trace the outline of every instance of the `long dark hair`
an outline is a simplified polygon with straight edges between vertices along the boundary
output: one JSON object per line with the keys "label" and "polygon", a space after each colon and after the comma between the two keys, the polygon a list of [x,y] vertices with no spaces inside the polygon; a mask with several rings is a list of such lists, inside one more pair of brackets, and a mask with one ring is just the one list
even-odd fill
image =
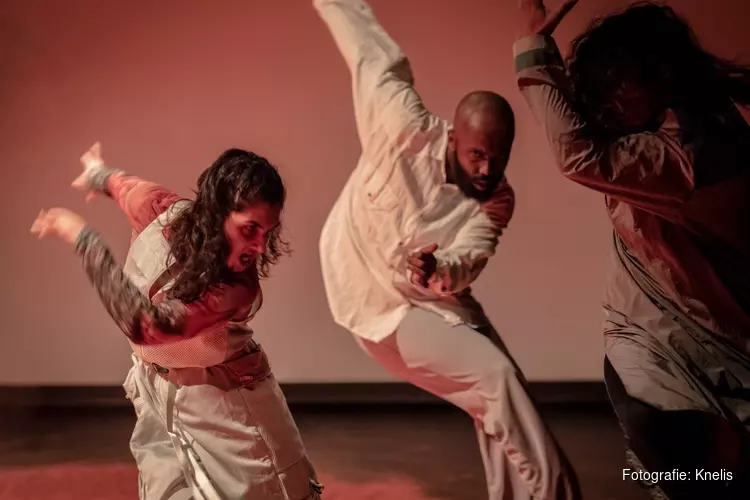
{"label": "long dark hair", "polygon": [[702,49],[689,25],[669,7],[655,2],[637,2],[619,13],[596,20],[586,31],[574,40],[567,65],[573,89],[573,100],[587,123],[595,128],[602,126],[606,121],[602,115],[607,107],[602,90],[624,80],[636,83],[656,97],[662,106],[692,116],[703,123],[722,122],[733,102],[740,105],[750,105],[750,67],[722,59]]}
{"label": "long dark hair", "polygon": [[[178,265],[174,284],[169,293],[171,297],[187,302],[197,300],[212,286],[222,283],[231,283],[243,278],[230,270],[227,265],[230,249],[223,227],[226,217],[232,212],[244,210],[250,203],[258,201],[283,207],[286,197],[286,190],[277,169],[264,158],[254,153],[238,149],[229,149],[220,155],[218,159],[199,176],[195,201],[187,208],[169,225],[168,238],[172,255]],[[256,258],[256,265],[248,271],[259,278],[266,278],[272,265],[276,264],[281,255],[289,252],[288,244],[280,237],[280,226],[268,236],[265,251]]]}

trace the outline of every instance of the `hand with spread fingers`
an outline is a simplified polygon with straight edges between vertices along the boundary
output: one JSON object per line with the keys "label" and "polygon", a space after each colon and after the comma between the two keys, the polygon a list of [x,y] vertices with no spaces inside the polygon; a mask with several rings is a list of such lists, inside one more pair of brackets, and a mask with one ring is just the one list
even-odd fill
{"label": "hand with spread fingers", "polygon": [[42,210],[33,223],[30,231],[35,234],[40,238],[50,235],[56,236],[71,245],[75,243],[82,230],[85,228],[86,224],[83,218],[68,209],[60,208],[54,208],[47,210]]}
{"label": "hand with spread fingers", "polygon": [[579,0],[564,0],[556,10],[550,13],[545,5],[543,0],[519,0],[522,14],[524,18],[524,35],[542,35],[551,36],[564,17],[575,7]]}
{"label": "hand with spread fingers", "polygon": [[72,186],[86,193],[86,201],[88,202],[96,198],[97,193],[91,189],[91,184],[93,175],[100,170],[104,165],[101,155],[101,145],[97,141],[80,159],[84,167],[84,171],[73,181]]}
{"label": "hand with spread fingers", "polygon": [[418,252],[410,256],[407,260],[408,269],[411,271],[410,280],[413,285],[419,286],[427,288],[430,280],[437,270],[437,261],[434,253],[438,247],[436,243],[423,248]]}

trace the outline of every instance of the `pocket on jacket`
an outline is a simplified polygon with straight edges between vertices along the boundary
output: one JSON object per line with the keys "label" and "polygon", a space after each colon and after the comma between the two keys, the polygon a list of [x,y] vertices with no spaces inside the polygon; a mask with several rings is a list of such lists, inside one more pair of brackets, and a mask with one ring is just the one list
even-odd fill
{"label": "pocket on jacket", "polygon": [[368,208],[374,210],[388,212],[395,210],[399,203],[398,195],[393,186],[391,186],[396,168],[396,164],[385,164],[371,170],[365,178],[364,185],[364,193]]}

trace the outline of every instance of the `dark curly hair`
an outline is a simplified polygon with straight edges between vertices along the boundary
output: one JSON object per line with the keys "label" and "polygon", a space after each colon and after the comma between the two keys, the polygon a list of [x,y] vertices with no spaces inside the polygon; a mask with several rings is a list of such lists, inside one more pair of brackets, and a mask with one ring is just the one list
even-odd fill
{"label": "dark curly hair", "polygon": [[706,125],[720,123],[732,106],[732,102],[742,105],[750,105],[750,67],[724,60],[702,49],[689,25],[668,6],[653,2],[637,2],[619,13],[596,20],[587,30],[573,41],[567,66],[573,90],[573,101],[587,123],[603,135],[616,132],[608,129],[606,93],[624,81],[634,83],[654,97],[661,106],[692,117]]}
{"label": "dark curly hair", "polygon": [[[244,278],[230,270],[227,265],[230,249],[223,227],[225,219],[231,212],[240,211],[255,201],[262,201],[271,205],[283,207],[286,197],[286,190],[277,169],[264,158],[254,153],[238,149],[229,149],[220,155],[216,161],[199,176],[195,201],[169,224],[168,237],[172,255],[178,265],[174,284],[170,291],[170,296],[185,302],[197,301],[210,287],[222,283],[232,283]],[[276,264],[279,258],[290,251],[287,243],[280,237],[280,226],[268,235],[265,251],[257,257],[255,265],[248,270],[259,278],[266,278],[272,265]]]}

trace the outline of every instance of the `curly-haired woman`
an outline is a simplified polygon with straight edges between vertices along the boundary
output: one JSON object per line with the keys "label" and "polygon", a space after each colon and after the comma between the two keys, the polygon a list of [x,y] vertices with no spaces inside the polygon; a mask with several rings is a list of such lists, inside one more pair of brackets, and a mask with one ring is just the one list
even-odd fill
{"label": "curly-haired woman", "polygon": [[115,199],[129,219],[134,234],[124,268],[118,265],[106,243],[77,215],[61,207],[41,212],[31,229],[41,237],[49,233],[74,246],[85,271],[106,308],[133,347],[133,366],[123,386],[138,415],[130,446],[139,468],[140,499],[257,499],[302,500],[319,498],[321,489],[283,395],[273,375],[265,354],[246,324],[257,313],[263,300],[259,282],[287,249],[280,237],[280,218],[287,193],[277,170],[265,159],[253,153],[237,149],[227,150],[199,177],[195,201],[187,200],[160,186],[103,165],[97,144],[82,157],[85,172],[72,183],[90,198],[100,193]]}

